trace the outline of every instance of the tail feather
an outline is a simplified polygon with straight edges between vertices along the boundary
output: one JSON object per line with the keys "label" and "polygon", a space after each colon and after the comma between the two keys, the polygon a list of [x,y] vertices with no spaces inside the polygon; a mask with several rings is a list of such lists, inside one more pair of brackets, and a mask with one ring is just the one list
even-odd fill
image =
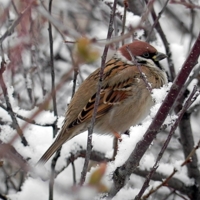
{"label": "tail feather", "polygon": [[76,135],[73,134],[73,130],[70,131],[63,128],[62,129],[55,141],[53,143],[47,150],[40,159],[37,164],[45,164],[54,153],[61,148],[61,147],[65,142],[69,140]]}
{"label": "tail feather", "polygon": [[63,144],[65,141],[61,140],[57,140],[57,138],[53,143],[47,150],[40,159],[37,164],[41,163],[45,164],[56,151],[59,150],[59,149]]}

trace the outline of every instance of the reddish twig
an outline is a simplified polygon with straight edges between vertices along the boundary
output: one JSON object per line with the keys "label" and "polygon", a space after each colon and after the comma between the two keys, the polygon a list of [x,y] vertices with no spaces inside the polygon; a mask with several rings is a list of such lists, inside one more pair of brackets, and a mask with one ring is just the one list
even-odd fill
{"label": "reddish twig", "polygon": [[120,167],[116,169],[113,175],[113,179],[114,183],[112,190],[111,189],[109,196],[113,196],[124,186],[125,182],[125,181],[134,171],[137,167],[142,157],[151,144],[153,140],[156,136],[159,130],[171,109],[172,106],[176,100],[182,86],[183,86],[187,79],[191,71],[195,65],[200,54],[200,33],[199,35],[191,51],[191,52],[183,65],[183,66],[179,74],[174,81],[170,90],[163,103],[159,109],[154,119],[145,134],[142,140],[138,142],[135,148],[131,154],[126,162]]}
{"label": "reddish twig", "polygon": [[[167,185],[165,185],[165,186],[174,190],[176,190],[181,193],[188,196],[191,196],[192,192],[192,190],[193,186],[189,186],[182,181],[177,178],[173,177],[170,177],[172,178],[168,180]],[[154,173],[151,178],[151,180],[156,181],[164,182],[162,181],[168,179],[168,177],[162,173],[160,172],[154,172]],[[138,168],[137,168],[134,173],[135,174],[141,176],[145,178],[148,176],[149,172],[148,170],[142,170]]]}
{"label": "reddish twig", "polygon": [[155,188],[154,189],[152,188],[147,194],[142,197],[142,200],[143,200],[147,199],[150,195],[154,193],[160,188],[163,186],[167,185],[167,184],[169,181],[174,175],[177,171],[175,168],[172,173],[159,185]]}
{"label": "reddish twig", "polygon": [[193,91],[192,92],[188,98],[182,109],[178,114],[178,117],[175,122],[172,126],[168,136],[162,147],[162,148],[158,155],[155,163],[154,164],[152,169],[146,179],[139,193],[136,197],[135,200],[139,200],[147,188],[151,179],[152,176],[155,171],[158,167],[158,164],[162,157],[171,139],[174,134],[175,131],[178,126],[179,123],[183,116],[186,111],[190,106],[196,99],[200,93],[197,91],[197,87],[194,87]]}

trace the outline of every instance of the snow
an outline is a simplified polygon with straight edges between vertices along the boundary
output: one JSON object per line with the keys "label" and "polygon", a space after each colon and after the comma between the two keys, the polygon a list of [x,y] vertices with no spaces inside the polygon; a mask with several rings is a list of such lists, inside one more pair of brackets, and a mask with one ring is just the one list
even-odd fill
{"label": "snow", "polygon": [[[185,54],[186,55],[185,47],[184,49],[183,46],[184,48],[183,44],[171,43],[170,46],[172,52],[172,56],[173,60],[177,61],[175,62],[176,72],[177,74],[180,70],[186,58]],[[180,55],[177,55],[177,51],[178,53]]]}
{"label": "snow", "polygon": [[133,199],[133,197],[137,195],[139,191],[139,189],[128,188],[124,188],[120,190],[114,198],[111,199],[114,200],[129,200]]}
{"label": "snow", "polygon": [[[24,135],[30,145],[25,148],[18,137],[13,144],[14,148],[27,160],[33,170],[27,175],[20,192],[10,191],[7,196],[12,200],[31,200],[36,199],[40,200],[47,199],[49,194],[49,178],[51,170],[51,162],[52,158],[43,166],[35,166],[39,159],[54,141],[52,127],[47,127],[43,125],[55,123],[56,118],[51,110],[50,112],[51,105],[48,105],[46,110],[41,111],[34,119],[38,125],[30,124],[23,130]],[[155,104],[151,109],[150,115],[140,124],[130,128],[130,135],[122,135],[122,140],[119,144],[118,153],[114,161],[107,163],[106,173],[102,178],[102,182],[108,189],[112,187],[112,176],[115,169],[123,164],[128,158],[138,142],[142,139],[152,120],[155,116],[172,84],[172,82],[159,89],[153,89],[152,94]],[[71,200],[78,199],[82,200],[91,199],[108,199],[99,197],[96,188],[88,187],[88,181],[92,173],[98,168],[98,164],[93,164],[87,174],[84,187],[73,187],[73,182],[72,169],[71,165],[58,174],[55,181],[54,199],[60,200],[64,199]],[[188,54],[188,45],[190,38],[186,35],[180,37],[180,30],[172,30],[172,25],[168,20],[168,16],[164,14],[160,20],[163,29],[169,41],[176,72],[179,72]],[[27,95],[22,88],[25,84],[25,80],[22,73],[14,81],[14,85],[11,84],[11,75],[9,70],[4,71],[4,78],[8,91],[8,96],[14,112],[22,116],[29,118],[35,114],[38,110],[39,106],[31,106],[24,108],[22,103],[17,99],[17,95],[21,96],[27,99]],[[184,159],[178,148],[177,156],[167,154],[159,163],[157,171],[167,177],[172,173],[175,168],[179,171],[173,176],[189,186],[193,185],[194,180],[188,178],[186,166],[180,167]],[[55,30],[54,35],[54,53],[66,58],[67,62],[60,61],[55,61],[56,73],[56,83],[59,82],[63,74],[67,72],[72,66],[70,52],[64,43],[62,38]],[[86,149],[87,141],[87,131],[68,141],[63,145],[60,158],[58,160],[56,167],[56,171],[63,169],[66,164],[66,158],[81,149]],[[95,23],[90,25],[91,33],[86,36],[102,40],[106,40],[108,20],[106,24],[101,17],[102,12],[101,5],[109,13],[109,8],[102,1],[95,9],[94,16],[99,20],[98,27]],[[127,183],[112,200],[131,200],[137,195],[143,183],[143,179],[133,174],[130,179],[134,186],[129,183]],[[57,94],[59,104],[59,115],[57,124],[60,129],[63,123],[65,111],[71,99],[71,88],[73,83],[71,78]],[[111,158],[113,154],[113,137],[106,135],[97,135],[93,133],[93,149],[105,154],[106,158]],[[11,127],[12,121],[8,113],[0,107],[0,118],[6,124],[0,124],[0,138],[4,143],[8,143],[16,135],[16,131]],[[37,69],[49,70],[49,63],[45,60],[49,53],[48,42],[42,42],[47,35],[47,24],[46,23],[40,33],[41,35],[41,44],[37,44],[43,51],[40,52],[40,61],[37,66]],[[157,140],[150,147],[140,163],[139,168],[150,170],[155,162],[157,154],[160,149],[155,151]],[[34,74],[30,73],[26,80],[28,88],[32,88],[38,104],[44,101],[46,96],[41,95],[41,85],[34,85],[31,80],[35,78]],[[16,33],[14,33],[4,41],[3,47],[7,48],[8,38],[10,47],[14,47],[24,42],[26,45],[31,38],[18,39]],[[83,64],[80,68],[80,75],[84,80],[100,63],[100,59],[92,65]],[[52,16],[59,17],[58,10],[66,11],[65,15],[69,14],[69,6],[72,1],[67,3],[63,0],[59,0],[59,3],[55,3],[56,9]],[[134,15],[127,11],[127,17],[126,26],[136,27],[140,21],[140,17]],[[23,50],[22,64],[28,71],[32,66],[31,56],[29,51]],[[199,141],[199,115],[192,117],[191,123],[194,130],[195,141]],[[80,180],[84,159],[79,157],[74,163],[76,170],[76,176],[77,182]],[[158,34],[158,40],[152,43],[160,52],[164,52],[164,47]],[[48,92],[51,84],[50,79],[44,75],[44,87]],[[165,121],[166,124],[171,124],[177,117],[172,112]],[[144,34],[143,30],[137,30],[137,39]],[[189,86],[190,92],[197,81],[197,80],[193,80]],[[27,122],[17,118],[18,122],[21,127]],[[9,1],[1,0],[0,5],[7,6]],[[103,50],[103,45],[95,44],[101,53]],[[123,9],[118,5],[116,10],[123,15]],[[163,59],[162,64],[167,70],[167,61]],[[1,27],[1,35],[8,29],[4,27]],[[161,182],[152,182],[151,186],[155,187]],[[82,83],[80,76],[77,82],[77,87]],[[110,56],[115,49],[113,47],[109,49]],[[76,40],[72,36],[68,36],[68,40]],[[199,104],[200,98],[199,96],[194,104]],[[158,137],[162,143],[163,139],[160,134]],[[156,10],[161,9],[156,2]],[[3,102],[3,96],[1,92],[0,101]],[[72,6],[71,9],[76,10],[76,6]],[[106,0],[106,2],[113,2],[113,0]],[[15,15],[11,12],[12,18]],[[10,58],[6,55],[7,61]],[[164,188],[163,193],[168,189]],[[14,93],[19,90],[19,94]],[[64,26],[67,23],[63,22]],[[167,156],[171,157],[168,160]],[[200,158],[199,151],[198,158]]]}
{"label": "snow", "polygon": [[4,7],[5,8],[9,5],[10,1],[11,0],[1,0],[0,3],[0,5]]}
{"label": "snow", "polygon": [[[12,199],[21,200],[26,200],[31,198],[32,199],[46,199],[48,196],[48,184],[47,184],[39,178],[33,178],[29,177],[26,181],[26,185],[25,183],[22,187],[22,191],[17,193],[18,194],[12,194],[8,196]],[[22,192],[25,191],[27,192]]]}

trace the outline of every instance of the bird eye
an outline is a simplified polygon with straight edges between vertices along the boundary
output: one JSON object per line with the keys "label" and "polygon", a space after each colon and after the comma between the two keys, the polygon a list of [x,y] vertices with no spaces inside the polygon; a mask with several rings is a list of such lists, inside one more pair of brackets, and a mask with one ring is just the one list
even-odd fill
{"label": "bird eye", "polygon": [[149,53],[147,52],[146,51],[143,55],[143,57],[148,58],[149,58]]}

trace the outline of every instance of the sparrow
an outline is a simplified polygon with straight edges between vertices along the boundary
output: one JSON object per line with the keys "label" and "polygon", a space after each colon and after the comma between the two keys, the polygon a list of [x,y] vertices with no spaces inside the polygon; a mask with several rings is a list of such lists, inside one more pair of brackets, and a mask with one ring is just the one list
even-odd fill
{"label": "sparrow", "polygon": [[[117,50],[113,57],[106,63],[103,71],[102,84],[99,104],[97,110],[96,119],[94,127],[94,133],[104,134],[119,135],[140,122],[149,114],[151,107],[155,104],[151,96],[151,90],[155,88],[159,88],[167,83],[167,77],[165,72],[160,66],[159,61],[167,57],[166,55],[157,51],[154,47],[144,41],[134,40],[131,44],[126,44]],[[90,74],[80,86],[73,97],[66,112],[62,128],[59,134],[53,143],[40,159],[38,163],[44,163],[67,141],[87,130],[90,125],[93,113],[95,100],[97,93],[97,89],[99,82],[101,68],[99,68]]]}

